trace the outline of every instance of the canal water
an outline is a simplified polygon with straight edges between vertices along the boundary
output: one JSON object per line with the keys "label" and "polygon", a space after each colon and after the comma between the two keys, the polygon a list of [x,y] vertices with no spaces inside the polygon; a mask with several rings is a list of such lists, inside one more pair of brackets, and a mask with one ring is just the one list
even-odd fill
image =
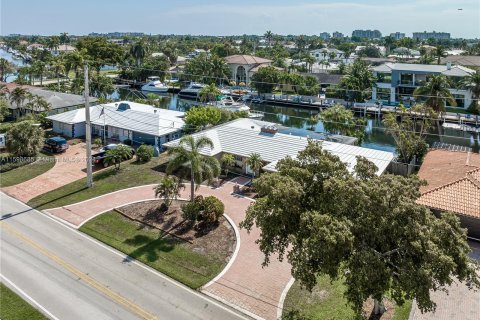
{"label": "canal water", "polygon": [[[250,104],[251,111],[259,111],[265,113],[262,120],[280,124],[287,127],[291,127],[292,134],[304,136],[311,136],[312,132],[319,133],[326,133],[322,122],[320,121],[313,127],[307,122],[312,116],[318,113],[317,111],[310,109],[294,107],[287,107],[265,104]],[[392,137],[386,134],[381,120],[367,117],[365,129],[366,137],[360,146],[374,149],[395,152],[395,143]],[[472,148],[474,152],[479,152],[480,136],[457,130],[447,129],[441,128],[441,135],[439,135],[437,128],[434,128],[427,137],[427,142],[431,145],[435,142],[440,142],[464,146]],[[177,94],[165,94],[159,96],[161,108],[180,111],[186,111],[193,106],[192,101],[178,98]],[[112,95],[111,99],[128,100],[132,100],[136,97],[140,97],[139,92],[126,89],[119,89]]]}

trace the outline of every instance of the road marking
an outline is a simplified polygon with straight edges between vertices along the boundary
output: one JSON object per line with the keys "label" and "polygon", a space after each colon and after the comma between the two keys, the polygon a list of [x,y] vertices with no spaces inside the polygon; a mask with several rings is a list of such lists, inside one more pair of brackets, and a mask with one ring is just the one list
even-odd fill
{"label": "road marking", "polygon": [[0,278],[4,281],[6,282],[18,292],[22,296],[29,300],[30,302],[34,304],[34,306],[42,311],[53,320],[60,320],[51,313],[44,307],[27,294],[10,280],[4,276],[5,275],[0,274]]}
{"label": "road marking", "polygon": [[0,221],[0,227],[19,239],[23,241],[45,256],[64,268],[93,288],[97,290],[115,302],[123,306],[142,318],[148,320],[156,320],[157,318],[152,314],[115,292],[106,287],[94,279],[59,257],[52,253],[21,233],[11,226]]}

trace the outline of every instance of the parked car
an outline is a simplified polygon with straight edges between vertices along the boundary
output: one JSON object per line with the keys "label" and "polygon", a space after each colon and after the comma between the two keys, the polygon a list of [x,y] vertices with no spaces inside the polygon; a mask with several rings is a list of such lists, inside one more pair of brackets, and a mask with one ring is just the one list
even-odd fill
{"label": "parked car", "polygon": [[54,153],[60,153],[66,151],[69,147],[67,143],[66,139],[65,139],[61,137],[53,137],[45,140],[44,146],[43,149],[49,152]]}
{"label": "parked car", "polygon": [[104,159],[106,158],[106,154],[108,150],[112,150],[118,147],[119,146],[123,146],[128,147],[131,151],[131,155],[130,159],[134,157],[135,151],[133,148],[124,144],[108,144],[100,149],[97,153],[92,155],[92,164],[95,165],[99,164],[103,164],[104,167],[107,167],[107,163],[104,163]]}

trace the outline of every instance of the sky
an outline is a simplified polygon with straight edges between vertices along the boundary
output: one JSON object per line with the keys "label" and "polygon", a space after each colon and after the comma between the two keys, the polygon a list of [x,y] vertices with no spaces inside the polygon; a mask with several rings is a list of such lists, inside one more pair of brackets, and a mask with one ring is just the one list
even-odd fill
{"label": "sky", "polygon": [[27,34],[51,35],[66,32],[73,35],[83,35],[91,32],[104,33],[117,31],[124,32],[143,32],[147,34],[235,35],[250,34],[263,34],[268,30],[278,34],[304,34],[311,35],[326,31],[330,33],[339,31],[349,36],[354,29],[379,29],[384,36],[397,31],[403,32],[412,37],[412,32],[425,31],[450,32],[453,38],[480,38],[480,0],[366,0],[362,1],[346,0],[339,1],[311,0],[187,0],[54,0],[0,0],[0,35]]}

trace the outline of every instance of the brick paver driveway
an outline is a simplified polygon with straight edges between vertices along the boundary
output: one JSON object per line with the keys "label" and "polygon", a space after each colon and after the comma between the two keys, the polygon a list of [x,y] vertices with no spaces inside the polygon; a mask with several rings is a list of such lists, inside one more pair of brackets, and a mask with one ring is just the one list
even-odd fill
{"label": "brick paver driveway", "polygon": [[77,180],[86,176],[85,170],[86,166],[85,157],[86,159],[86,148],[84,143],[80,143],[72,146],[64,153],[55,155],[55,160],[56,162],[53,168],[42,174],[34,178],[19,184],[1,189],[2,191],[15,198],[25,203],[37,196]]}
{"label": "brick paver driveway", "polygon": [[[272,257],[270,265],[262,269],[261,264],[264,257],[255,241],[259,237],[260,231],[254,228],[249,235],[244,229],[239,231],[240,245],[236,256],[226,271],[219,278],[205,286],[202,291],[257,318],[276,319],[278,307],[282,292],[291,278],[290,265],[285,262],[281,263]],[[145,200],[154,198],[153,185],[123,190],[79,203],[64,207],[46,210],[49,213],[65,220],[71,224],[78,226],[92,217],[98,214],[126,204],[131,202]],[[214,189],[203,186],[198,190],[197,194],[208,195],[214,195],[223,201],[226,213],[237,226],[243,220],[246,210],[251,203],[248,199],[231,194],[235,184],[227,183],[220,188]],[[188,199],[188,191],[184,191],[181,196]]]}

